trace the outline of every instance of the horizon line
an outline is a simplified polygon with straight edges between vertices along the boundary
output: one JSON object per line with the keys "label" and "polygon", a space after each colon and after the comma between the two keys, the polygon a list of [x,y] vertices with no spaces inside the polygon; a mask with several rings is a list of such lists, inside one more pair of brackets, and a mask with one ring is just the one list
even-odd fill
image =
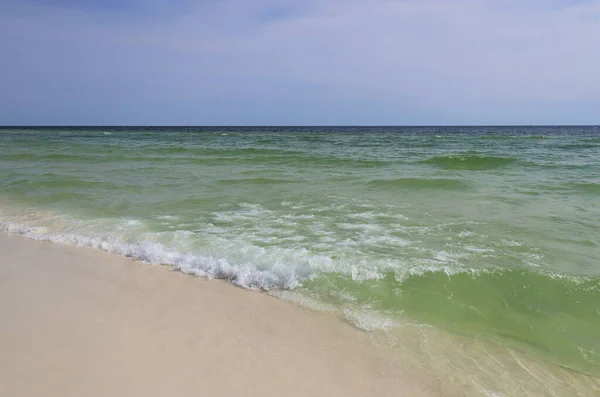
{"label": "horizon line", "polygon": [[46,125],[0,125],[0,129],[17,128],[425,128],[448,127],[454,128],[477,127],[600,127],[600,124],[471,124],[433,124],[429,125],[425,124],[389,125],[328,125],[291,125],[228,125],[146,125],[136,125],[132,124],[114,125],[104,125],[100,124],[94,125],[79,125],[75,124],[71,125],[66,124]]}

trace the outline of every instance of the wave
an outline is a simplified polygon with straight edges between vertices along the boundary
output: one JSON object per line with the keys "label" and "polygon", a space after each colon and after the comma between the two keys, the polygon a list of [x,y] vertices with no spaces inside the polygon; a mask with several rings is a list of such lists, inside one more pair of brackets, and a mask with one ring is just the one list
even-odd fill
{"label": "wave", "polygon": [[221,148],[199,147],[164,147],[160,148],[149,148],[147,149],[151,154],[172,155],[183,153],[195,156],[225,156],[254,155],[271,155],[273,154],[278,155],[284,153],[288,153],[292,154],[301,152],[291,150],[268,148],[245,147],[235,148]]}
{"label": "wave", "polygon": [[567,188],[586,194],[600,194],[600,183],[595,183],[591,182],[585,183],[582,182],[578,183],[573,183],[567,184]]}
{"label": "wave", "polygon": [[0,185],[2,186],[14,188],[19,187],[28,187],[37,191],[48,189],[63,189],[67,188],[71,189],[82,188],[112,188],[115,186],[106,182],[73,178],[61,179],[58,178],[54,179],[41,181],[33,179],[15,179]]}
{"label": "wave", "polygon": [[[386,161],[364,158],[352,158],[310,155],[306,154],[289,153],[278,151],[277,153],[267,154],[244,155],[244,152],[231,152],[219,154],[197,154],[181,151],[181,155],[152,153],[147,155],[132,154],[103,156],[93,156],[89,159],[82,155],[76,157],[81,160],[96,162],[117,163],[129,162],[134,163],[146,163],[150,164],[159,163],[201,165],[208,166],[231,165],[264,164],[282,166],[305,167],[308,163],[312,166],[331,167],[338,167],[369,168],[380,167],[390,164]],[[30,159],[35,160],[40,158],[32,157]],[[76,160],[75,155],[71,160]]]}
{"label": "wave", "polygon": [[[292,289],[298,286],[309,275],[302,268],[302,262],[295,267],[284,267],[275,262],[269,264],[253,263],[239,263],[210,255],[202,255],[190,252],[181,252],[172,249],[160,242],[149,239],[125,239],[121,236],[112,236],[74,233],[69,231],[58,231],[49,229],[45,227],[33,227],[16,223],[4,223],[0,229],[11,233],[15,233],[34,240],[92,248],[113,253],[145,262],[172,266],[174,270],[201,277],[221,279],[225,279],[242,288],[269,290],[276,288]],[[291,253],[281,252],[282,259],[287,260],[286,256],[298,259],[302,253],[295,252]],[[129,225],[138,225],[137,221],[130,220]],[[316,258],[306,258],[305,263]],[[113,226],[114,230],[125,226]]]}
{"label": "wave", "polygon": [[508,157],[503,157],[480,155],[448,155],[446,156],[438,156],[422,161],[421,163],[430,165],[449,170],[470,170],[479,171],[495,169],[507,166],[516,162],[516,159]]}
{"label": "wave", "polygon": [[478,136],[479,139],[492,140],[510,140],[522,138],[524,138],[516,135],[507,135],[501,134],[503,135],[482,135]]}
{"label": "wave", "polygon": [[559,145],[556,146],[556,148],[568,150],[585,149],[600,148],[600,145],[592,142],[590,143],[586,143],[580,142],[582,143],[574,143]]}
{"label": "wave", "polygon": [[339,157],[333,156],[321,156],[308,154],[286,154],[281,152],[276,155],[246,157],[242,156],[229,157],[225,158],[207,157],[197,160],[202,162],[207,161],[225,163],[245,164],[249,163],[256,164],[269,164],[281,166],[291,166],[305,168],[308,163],[313,167],[339,167],[368,168],[373,168],[385,166],[389,164],[389,162],[381,160],[362,158]]}
{"label": "wave", "polygon": [[239,184],[262,185],[279,184],[283,184],[299,182],[296,180],[289,179],[271,178],[235,178],[233,179],[224,179],[217,181],[218,183],[235,185]]}
{"label": "wave", "polygon": [[103,151],[96,149],[95,153],[87,153],[84,151],[80,152],[72,151],[76,154],[58,153],[37,154],[27,153],[17,153],[4,156],[1,160],[18,162],[27,161],[35,161],[61,164],[66,162],[75,163],[111,163],[134,162],[158,162],[162,161],[169,162],[174,159],[166,156],[147,155],[149,156],[140,156],[139,153],[131,154],[115,154],[110,150]]}
{"label": "wave", "polygon": [[127,149],[117,151],[110,147],[102,148],[97,147],[92,154],[85,148],[79,148],[68,153],[31,153],[23,152],[4,155],[1,160],[15,162],[66,163],[92,163],[113,164],[126,167],[130,167],[137,164],[184,164],[204,166],[269,164],[273,166],[285,166],[305,168],[307,164],[316,167],[337,167],[370,168],[384,167],[391,162],[378,158],[372,158],[364,155],[356,156],[334,156],[294,150],[263,148],[199,148],[195,147],[187,148],[183,147],[163,148],[146,148],[142,151]]}
{"label": "wave", "polygon": [[[105,225],[94,221],[93,229],[87,229],[79,221],[58,219],[59,227],[36,226],[27,220],[36,219],[35,214],[25,215],[23,223],[0,223],[0,228],[33,239],[100,249],[147,262],[168,265],[179,271],[196,276],[225,279],[242,288],[270,290],[295,290],[315,297],[319,300],[345,309],[346,318],[358,327],[368,330],[393,327],[397,319],[407,318],[421,324],[428,324],[457,333],[494,340],[515,348],[532,351],[566,367],[585,373],[597,373],[600,366],[600,341],[596,337],[596,330],[600,329],[600,313],[597,308],[600,297],[600,276],[573,277],[545,272],[516,269],[475,269],[462,267],[456,262],[435,260],[422,265],[400,261],[385,265],[367,263],[363,260],[345,265],[339,259],[301,248],[260,247],[223,237],[217,239],[218,250],[194,250],[192,242],[199,239],[192,231],[173,231],[166,234],[148,233],[141,221],[132,219],[109,219]],[[55,224],[44,217],[44,225]],[[253,212],[266,211],[251,206]]]}
{"label": "wave", "polygon": [[21,161],[26,160],[51,160],[64,161],[84,159],[87,157],[83,154],[79,155],[77,154],[55,153],[40,154],[24,153],[16,153],[14,154],[8,154],[3,156],[4,161],[5,160]]}
{"label": "wave", "polygon": [[428,268],[405,269],[401,272],[390,272],[378,279],[355,281],[351,276],[343,274],[329,274],[306,282],[305,286],[315,291],[316,295],[333,304],[344,304],[344,298],[340,298],[339,291],[352,296],[354,307],[366,307],[379,313],[395,313],[422,324],[432,325],[459,334],[491,340],[513,348],[530,352],[570,369],[589,374],[600,375],[600,340],[595,336],[600,326],[600,313],[596,305],[600,300],[600,276],[579,277],[518,269],[475,269],[433,266]]}
{"label": "wave", "polygon": [[568,193],[592,194],[600,194],[600,183],[592,182],[571,182],[557,185],[550,185],[540,186],[540,191],[544,190],[557,192]]}
{"label": "wave", "polygon": [[398,178],[394,179],[377,179],[369,181],[368,184],[370,187],[391,189],[429,189],[452,190],[459,190],[468,188],[468,184],[459,180],[454,179],[432,178],[434,179],[416,178]]}

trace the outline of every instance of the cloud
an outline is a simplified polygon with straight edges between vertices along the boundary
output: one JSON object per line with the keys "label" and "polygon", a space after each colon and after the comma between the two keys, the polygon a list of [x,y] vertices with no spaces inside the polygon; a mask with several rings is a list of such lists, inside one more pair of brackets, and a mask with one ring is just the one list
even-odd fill
{"label": "cloud", "polygon": [[145,124],[339,124],[600,123],[600,45],[600,27],[597,1],[577,1],[373,0],[310,0],[303,2],[276,0],[201,2],[111,2],[0,2],[0,50],[7,61],[0,63],[0,85],[6,88],[0,94],[0,123],[17,123]]}

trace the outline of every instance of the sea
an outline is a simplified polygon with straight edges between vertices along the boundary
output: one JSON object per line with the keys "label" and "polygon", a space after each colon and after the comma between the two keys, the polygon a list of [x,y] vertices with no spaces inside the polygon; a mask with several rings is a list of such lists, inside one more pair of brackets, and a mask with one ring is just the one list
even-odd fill
{"label": "sea", "polygon": [[600,396],[600,127],[553,126],[507,127],[0,127],[0,229],[32,239],[99,249],[154,264],[162,264],[194,276],[219,279],[334,315],[365,333],[381,351],[440,387],[447,396]]}

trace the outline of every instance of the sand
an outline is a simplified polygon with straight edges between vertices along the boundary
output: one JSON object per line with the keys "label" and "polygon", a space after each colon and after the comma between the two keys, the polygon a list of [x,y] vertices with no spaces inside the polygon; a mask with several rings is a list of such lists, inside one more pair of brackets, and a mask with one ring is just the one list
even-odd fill
{"label": "sand", "polygon": [[412,374],[405,373],[400,366],[377,352],[364,333],[335,317],[293,304],[260,292],[244,290],[220,280],[206,280],[171,271],[165,266],[146,264],[96,250],[29,240],[18,236],[0,233],[0,397],[135,396],[405,396],[438,395]]}

